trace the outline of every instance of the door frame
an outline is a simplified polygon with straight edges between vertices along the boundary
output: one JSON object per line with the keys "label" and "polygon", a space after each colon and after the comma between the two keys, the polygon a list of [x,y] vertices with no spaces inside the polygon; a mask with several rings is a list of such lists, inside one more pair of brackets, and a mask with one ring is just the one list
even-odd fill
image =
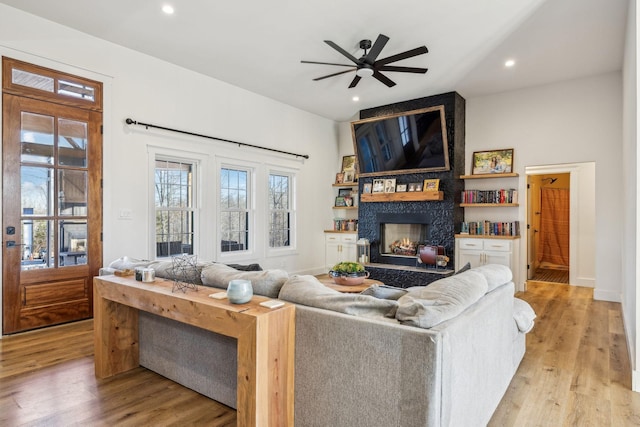
{"label": "door frame", "polygon": [[[0,57],[6,56],[35,65],[94,80],[103,83],[103,105],[102,114],[104,126],[102,137],[103,150],[102,167],[104,184],[103,189],[103,206],[112,206],[113,199],[111,194],[108,190],[113,170],[112,152],[112,132],[106,124],[113,122],[113,110],[112,106],[113,92],[112,87],[114,78],[109,75],[78,66],[70,65],[48,57],[46,53],[38,55],[0,45]],[[106,259],[112,259],[106,254],[114,251],[112,242],[108,239],[114,227],[113,221],[109,215],[103,215],[102,222],[102,227],[105,238],[102,242],[102,264],[104,265]],[[2,300],[3,290],[2,275],[0,275],[0,319],[4,317]],[[2,97],[0,97],[0,124],[2,121]],[[0,254],[0,269],[3,269],[3,260]],[[2,212],[2,197],[0,197],[0,212]],[[0,67],[0,81],[2,81],[2,67]],[[0,340],[4,337],[0,326]],[[2,137],[2,126],[0,126],[0,142]],[[0,169],[2,166],[2,156],[0,156]]]}
{"label": "door frame", "polygon": [[[595,288],[596,241],[595,236],[596,227],[595,218],[595,162],[534,166],[525,166],[526,184],[530,175],[539,175],[569,173],[570,177],[570,240],[569,245],[570,257],[569,280],[571,285]],[[525,246],[527,250],[524,256],[524,267],[526,267],[529,257],[529,233],[525,233]],[[528,197],[524,197],[525,205],[526,220],[529,221],[530,210]]]}

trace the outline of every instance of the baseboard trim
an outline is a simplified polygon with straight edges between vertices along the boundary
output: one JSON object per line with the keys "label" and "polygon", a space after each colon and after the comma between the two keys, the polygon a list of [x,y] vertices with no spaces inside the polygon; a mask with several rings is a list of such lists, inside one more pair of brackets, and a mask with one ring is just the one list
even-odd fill
{"label": "baseboard trim", "polygon": [[594,289],[594,300],[613,302],[622,303],[621,293],[614,291],[606,291]]}

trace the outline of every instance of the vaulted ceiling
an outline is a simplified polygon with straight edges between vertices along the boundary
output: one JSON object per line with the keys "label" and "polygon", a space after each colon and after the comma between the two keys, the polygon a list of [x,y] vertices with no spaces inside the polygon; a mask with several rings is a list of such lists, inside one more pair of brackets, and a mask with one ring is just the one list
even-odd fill
{"label": "vaulted ceiling", "polygon": [[[466,98],[621,70],[628,0],[397,0],[393,2],[377,0],[242,0],[233,2],[158,0],[112,0],[106,1],[68,0],[0,0],[0,2],[126,47],[139,51],[313,113],[339,121],[349,120],[361,109],[455,90]],[[312,79],[346,69],[338,66],[302,64],[301,60],[348,64],[348,59],[322,41],[331,40],[358,59],[362,53],[357,44],[363,39],[375,40],[380,33],[390,38],[379,59],[425,45],[430,52],[392,65],[429,68],[426,74],[388,72],[384,74],[397,84],[390,88],[372,78],[365,78],[354,88],[347,88],[354,77],[353,72],[317,81]],[[168,16],[160,8],[170,3],[176,11]],[[516,63],[511,69],[504,66],[506,59],[513,59]]]}

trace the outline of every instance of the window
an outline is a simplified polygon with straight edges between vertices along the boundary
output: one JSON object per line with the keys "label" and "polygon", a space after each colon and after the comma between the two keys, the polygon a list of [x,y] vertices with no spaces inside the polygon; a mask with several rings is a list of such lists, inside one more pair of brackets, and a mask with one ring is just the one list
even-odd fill
{"label": "window", "polygon": [[386,128],[382,123],[375,124],[375,128],[378,139],[379,146],[385,162],[387,162],[391,160],[393,156],[391,142],[388,137],[387,133]]}
{"label": "window", "polygon": [[220,214],[221,248],[221,252],[230,252],[245,251],[249,249],[249,218],[250,214],[249,207],[249,188],[250,172],[244,169],[221,167],[220,186]]}
{"label": "window", "polygon": [[194,164],[173,160],[155,159],[155,208],[156,230],[156,257],[161,258],[185,253],[193,255],[194,233]]}
{"label": "window", "polygon": [[273,248],[290,247],[291,243],[292,219],[292,198],[291,183],[292,179],[290,175],[279,173],[270,173],[269,178],[268,202],[269,208],[269,247]]}

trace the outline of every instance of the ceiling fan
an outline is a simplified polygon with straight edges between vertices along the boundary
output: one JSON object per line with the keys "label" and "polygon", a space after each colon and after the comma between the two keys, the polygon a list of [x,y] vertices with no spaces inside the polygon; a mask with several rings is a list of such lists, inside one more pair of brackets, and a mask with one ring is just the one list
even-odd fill
{"label": "ceiling fan", "polygon": [[350,67],[350,69],[331,74],[313,79],[317,81],[331,77],[355,71],[356,75],[349,86],[349,88],[355,87],[362,78],[372,76],[389,87],[393,87],[396,83],[381,73],[383,71],[393,72],[426,73],[428,69],[424,68],[410,67],[387,65],[391,63],[423,54],[428,53],[426,46],[422,46],[411,50],[381,59],[377,59],[382,50],[389,40],[387,36],[380,34],[372,45],[371,40],[360,40],[359,47],[364,50],[363,56],[358,59],[332,41],[327,40],[323,41],[339,52],[355,64],[343,64],[302,60],[300,63],[329,65]]}

